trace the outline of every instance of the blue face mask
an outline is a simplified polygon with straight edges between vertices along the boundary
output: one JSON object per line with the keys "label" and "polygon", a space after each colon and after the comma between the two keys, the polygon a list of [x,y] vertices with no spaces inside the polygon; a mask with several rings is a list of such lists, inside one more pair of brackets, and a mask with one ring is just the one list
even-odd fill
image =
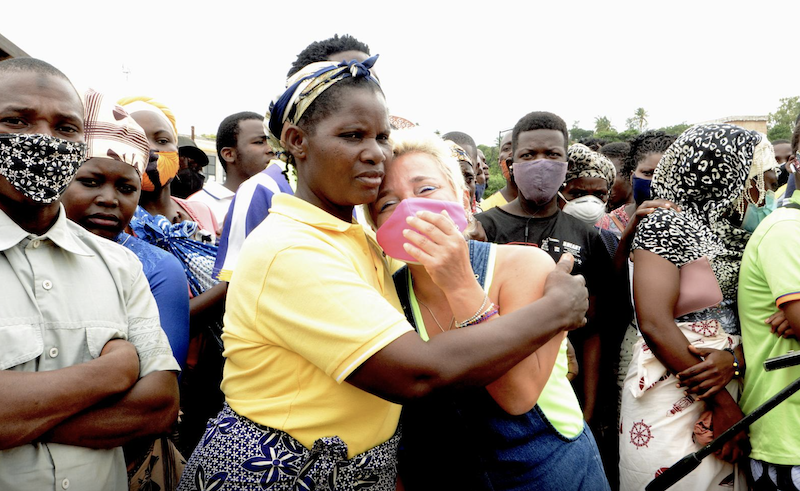
{"label": "blue face mask", "polygon": [[476,184],[476,189],[475,193],[476,199],[477,201],[481,201],[486,188],[487,187],[485,183],[483,184]]}
{"label": "blue face mask", "polygon": [[637,177],[633,175],[632,180],[632,190],[634,199],[637,206],[641,205],[643,202],[651,199],[651,180]]}
{"label": "blue face mask", "polygon": [[754,232],[761,221],[772,212],[776,209],[775,191],[767,191],[765,198],[765,204],[760,207],[752,204],[748,204],[742,224],[742,228],[750,232]]}

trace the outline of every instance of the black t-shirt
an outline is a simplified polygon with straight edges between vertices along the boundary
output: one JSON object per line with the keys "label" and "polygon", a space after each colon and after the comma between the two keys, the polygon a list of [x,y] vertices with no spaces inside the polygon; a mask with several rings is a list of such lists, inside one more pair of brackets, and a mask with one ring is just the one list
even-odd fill
{"label": "black t-shirt", "polygon": [[[600,334],[601,344],[598,389],[595,424],[602,424],[616,419],[616,397],[612,396],[616,389],[616,381],[612,370],[618,364],[619,346],[631,315],[628,299],[627,279],[615,276],[611,257],[600,235],[599,229],[559,210],[553,216],[541,218],[516,216],[496,207],[475,216],[486,232],[487,241],[503,244],[524,244],[540,247],[557,262],[565,251],[576,257],[572,273],[584,275],[589,294],[592,299],[587,326],[569,333],[579,361],[583,360],[584,342],[593,333]],[[582,382],[585,372],[582,366],[578,377],[572,382],[581,403],[585,401]]]}
{"label": "black t-shirt", "polygon": [[590,294],[595,293],[597,283],[607,281],[612,273],[612,261],[596,227],[589,226],[578,219],[559,210],[551,217],[524,217],[511,214],[498,207],[496,207],[474,216],[482,225],[486,233],[487,241],[502,244],[520,244],[537,246],[549,254],[557,262],[564,252],[569,252],[576,258],[572,274],[584,274]]}
{"label": "black t-shirt", "polygon": [[599,229],[588,225],[578,219],[559,210],[551,217],[523,217],[506,212],[498,206],[475,216],[486,232],[487,241],[502,244],[519,244],[537,246],[549,254],[557,262],[564,252],[569,252],[576,258],[572,273],[584,275],[590,297],[594,297],[593,310],[589,317],[589,325],[572,333],[570,337],[579,339],[593,332],[601,331],[614,337],[619,337],[619,332],[624,332],[630,312],[627,303],[627,289],[614,274],[612,259],[600,235]]}

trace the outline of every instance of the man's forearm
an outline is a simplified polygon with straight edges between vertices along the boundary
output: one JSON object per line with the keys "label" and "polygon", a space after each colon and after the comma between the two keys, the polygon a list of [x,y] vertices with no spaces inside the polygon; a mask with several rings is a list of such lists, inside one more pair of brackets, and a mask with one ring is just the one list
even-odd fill
{"label": "man's forearm", "polygon": [[132,364],[129,357],[136,356],[135,349],[125,341],[116,340],[129,346],[130,352],[126,352],[126,348],[113,350],[91,361],[62,369],[43,372],[0,371],[0,397],[4,401],[0,406],[0,449],[8,449],[35,441],[58,424],[114,395],[128,390],[135,381],[138,370],[138,358]]}
{"label": "man's forearm", "polygon": [[173,372],[159,371],[149,374],[141,379],[120,399],[106,402],[90,408],[54,427],[48,438],[51,442],[94,448],[112,448],[117,447],[137,438],[167,433],[177,417],[179,405],[177,374]]}

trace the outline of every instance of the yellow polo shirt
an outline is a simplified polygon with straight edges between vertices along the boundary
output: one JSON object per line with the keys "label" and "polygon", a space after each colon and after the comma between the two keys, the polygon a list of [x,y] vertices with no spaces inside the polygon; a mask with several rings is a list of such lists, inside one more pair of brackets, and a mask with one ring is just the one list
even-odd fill
{"label": "yellow polo shirt", "polygon": [[348,376],[375,353],[405,333],[413,330],[404,317],[383,255],[372,234],[357,223],[344,222],[303,200],[286,194],[275,194],[269,216],[246,239],[228,291],[223,336],[226,360],[222,385],[228,403],[238,414],[258,423],[287,432],[309,449],[320,437],[337,436],[347,443],[350,458],[388,440],[396,430],[401,407],[357,388],[345,382]]}
{"label": "yellow polo shirt", "polygon": [[486,198],[479,203],[481,210],[485,212],[490,209],[495,207],[504,205],[508,203],[508,202],[499,190],[487,198]]}

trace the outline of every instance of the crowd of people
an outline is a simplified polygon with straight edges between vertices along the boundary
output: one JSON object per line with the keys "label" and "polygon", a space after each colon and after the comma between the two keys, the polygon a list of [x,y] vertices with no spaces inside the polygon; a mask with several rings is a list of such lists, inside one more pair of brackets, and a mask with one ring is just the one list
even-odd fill
{"label": "crowd of people", "polygon": [[[369,46],[346,34],[313,43],[298,55],[266,115],[244,110],[222,120],[215,144],[226,179],[206,182],[201,172],[210,160],[191,140],[178,134],[175,114],[164,103],[145,96],[103,93],[98,87],[78,91],[61,71],[44,61],[24,57],[0,62],[0,268],[6,284],[0,303],[0,417],[0,490],[169,490],[641,490],[685,456],[703,447],[800,376],[800,367],[766,372],[764,361],[800,349],[800,195],[793,190],[800,151],[800,120],[791,141],[770,142],[764,134],[726,123],[698,124],[677,135],[648,130],[625,142],[571,141],[563,118],[549,111],[528,112],[501,138],[497,157],[506,186],[486,197],[490,166],[472,136],[458,130],[439,135],[390,112]],[[800,399],[792,397],[734,436],[674,485],[673,489],[799,490],[800,486]]]}

